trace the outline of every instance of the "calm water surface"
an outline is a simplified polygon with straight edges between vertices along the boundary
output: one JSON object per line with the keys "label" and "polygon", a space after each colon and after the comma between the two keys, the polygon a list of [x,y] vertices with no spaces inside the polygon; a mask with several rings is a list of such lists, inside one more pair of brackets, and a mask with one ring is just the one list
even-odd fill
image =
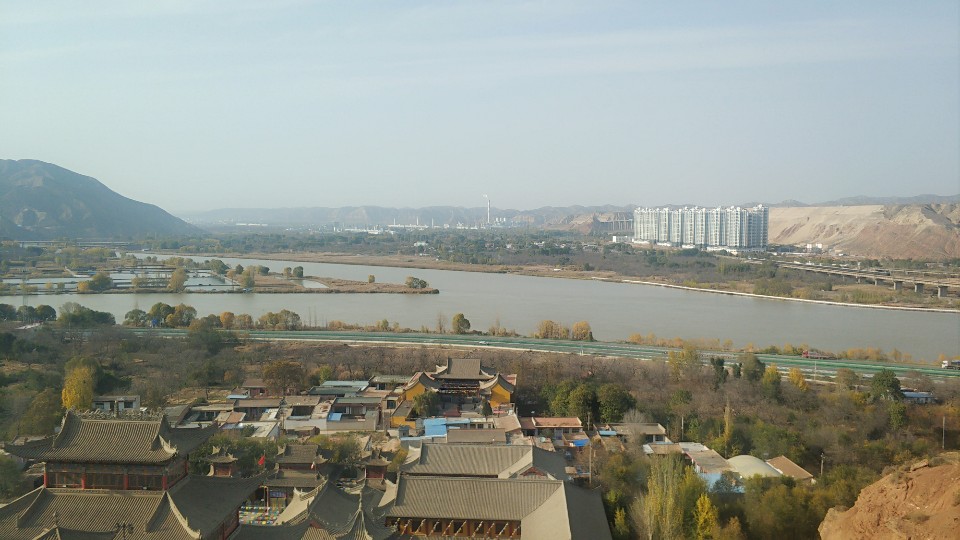
{"label": "calm water surface", "polygon": [[[175,294],[171,293],[0,297],[0,303],[50,304],[56,308],[69,300],[94,309],[112,312],[120,322],[127,311],[136,308],[147,310],[156,302],[192,304],[201,315],[226,311],[251,314],[255,319],[265,312],[287,309],[297,312],[306,323],[321,324],[333,320],[369,325],[383,318],[409,328],[435,327],[439,316],[445,319],[447,328],[452,315],[462,311],[476,329],[485,330],[498,320],[503,327],[528,335],[542,319],[553,319],[569,325],[581,320],[590,321],[596,340],[623,340],[635,333],[684,338],[731,339],[735,345],[805,344],[833,351],[854,347],[879,347],[888,352],[895,348],[919,358],[936,359],[939,354],[960,355],[960,314],[904,311],[838,306],[724,295],[640,285],[500,274],[230,258],[219,258],[230,266],[258,264],[277,272],[288,266],[303,266],[305,275],[365,281],[370,273],[380,282],[402,283],[408,275],[420,276],[442,292],[437,295],[372,294]],[[206,258],[190,257],[200,262]]]}

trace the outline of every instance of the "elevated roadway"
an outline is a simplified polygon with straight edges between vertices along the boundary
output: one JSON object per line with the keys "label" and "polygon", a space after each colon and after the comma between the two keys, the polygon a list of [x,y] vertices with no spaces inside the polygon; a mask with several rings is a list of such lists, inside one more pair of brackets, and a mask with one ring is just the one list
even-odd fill
{"label": "elevated roadway", "polygon": [[908,270],[888,269],[858,269],[784,262],[776,262],[777,267],[817,273],[838,277],[854,279],[858,282],[865,282],[880,285],[890,284],[894,290],[901,290],[905,283],[912,284],[915,292],[921,293],[928,290],[940,297],[946,297],[949,291],[956,293],[960,292],[960,276],[951,273]]}
{"label": "elevated roadway", "polygon": [[[642,360],[665,360],[669,352],[681,349],[613,342],[588,342],[564,340],[549,340],[524,337],[502,337],[467,335],[325,331],[237,331],[247,339],[261,341],[303,341],[430,346],[442,346],[462,348],[495,348],[624,358]],[[864,375],[872,375],[884,369],[893,370],[901,377],[913,371],[935,378],[960,378],[960,370],[947,370],[923,364],[902,364],[840,359],[812,359],[788,355],[756,354],[764,364],[774,364],[783,372],[794,366],[809,374],[831,374],[841,368],[847,368]],[[185,337],[188,330],[176,329],[126,329],[136,335],[166,337]],[[703,358],[718,357],[735,362],[739,355],[728,351],[702,351]]]}

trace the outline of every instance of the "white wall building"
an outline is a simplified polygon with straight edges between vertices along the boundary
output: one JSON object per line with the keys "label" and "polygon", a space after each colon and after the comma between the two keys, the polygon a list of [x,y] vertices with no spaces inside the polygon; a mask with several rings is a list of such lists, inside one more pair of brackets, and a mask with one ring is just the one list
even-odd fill
{"label": "white wall building", "polygon": [[661,208],[637,208],[634,213],[634,242],[666,245],[711,248],[725,248],[735,250],[757,250],[766,248],[768,239],[768,222],[769,208],[760,205],[753,208],[732,207],[707,209],[698,207],[677,209]]}

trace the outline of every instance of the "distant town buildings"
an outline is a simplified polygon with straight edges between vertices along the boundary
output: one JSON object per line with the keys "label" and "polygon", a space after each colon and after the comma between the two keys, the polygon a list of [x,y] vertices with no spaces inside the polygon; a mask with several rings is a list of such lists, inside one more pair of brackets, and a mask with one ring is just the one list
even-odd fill
{"label": "distant town buildings", "polygon": [[674,246],[737,250],[737,251],[766,249],[768,238],[768,221],[769,209],[762,205],[751,208],[734,207],[722,208],[714,208],[686,207],[678,209],[664,208],[637,208],[634,212],[634,242]]}

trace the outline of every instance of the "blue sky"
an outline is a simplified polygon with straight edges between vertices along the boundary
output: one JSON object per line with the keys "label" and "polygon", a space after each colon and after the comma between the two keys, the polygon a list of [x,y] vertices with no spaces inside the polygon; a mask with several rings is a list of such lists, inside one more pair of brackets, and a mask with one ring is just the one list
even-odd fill
{"label": "blue sky", "polygon": [[0,158],[38,158],[97,178],[120,193],[176,212],[227,207],[483,205],[486,192],[497,207],[522,209],[575,204],[724,204],[791,199],[813,202],[855,195],[954,194],[960,192],[960,16],[957,2],[392,2],[224,1],[130,2],[0,2]]}

